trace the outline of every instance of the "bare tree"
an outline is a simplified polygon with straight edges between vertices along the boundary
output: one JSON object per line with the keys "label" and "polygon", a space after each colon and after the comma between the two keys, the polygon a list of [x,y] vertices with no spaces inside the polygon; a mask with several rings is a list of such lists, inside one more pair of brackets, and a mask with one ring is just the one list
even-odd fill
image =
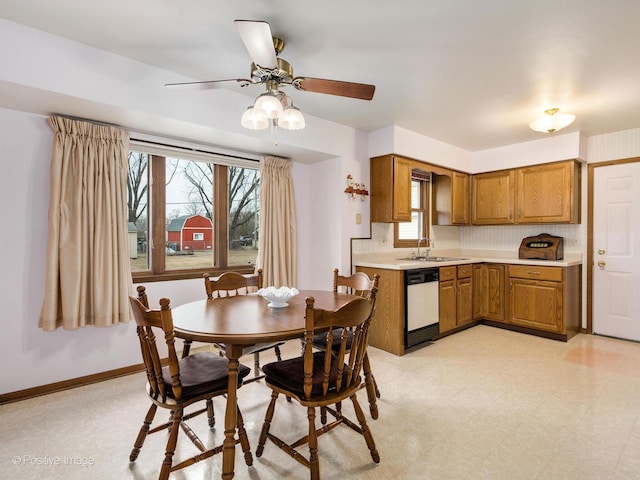
{"label": "bare tree", "polygon": [[147,179],[148,155],[144,153],[130,151],[128,157],[128,175],[127,179],[128,209],[128,221],[136,224],[147,208],[147,197],[148,183]]}
{"label": "bare tree", "polygon": [[196,207],[190,209],[199,213],[203,210],[205,216],[211,220],[213,219],[212,213],[213,175],[213,164],[204,162],[187,161],[183,168],[183,174],[190,184],[191,188],[188,194],[190,202],[201,206],[202,210]]}
{"label": "bare tree", "polygon": [[[237,239],[242,234],[253,234],[255,219],[257,212],[256,194],[259,183],[259,175],[257,170],[231,166],[228,168],[229,174],[229,189],[228,194],[230,210],[229,215],[229,237],[230,241]],[[200,213],[204,210],[206,218],[212,219],[213,169],[213,164],[204,162],[189,162],[184,163],[183,173],[190,185],[189,200],[198,207],[192,205],[188,212]]]}

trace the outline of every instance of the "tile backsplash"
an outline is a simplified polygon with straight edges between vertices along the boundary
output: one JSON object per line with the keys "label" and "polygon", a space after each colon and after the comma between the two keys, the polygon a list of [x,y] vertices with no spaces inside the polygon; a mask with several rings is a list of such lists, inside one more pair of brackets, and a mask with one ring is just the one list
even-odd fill
{"label": "tile backsplash", "polygon": [[[471,226],[467,227],[455,226],[432,226],[432,234],[436,250],[469,249],[504,250],[515,251],[519,248],[522,238],[546,233],[564,238],[564,252],[582,252],[584,241],[582,225],[568,225],[546,224],[544,225],[515,225],[493,226]],[[371,239],[361,239],[352,241],[353,254],[393,251],[393,224],[379,223],[371,223]]]}

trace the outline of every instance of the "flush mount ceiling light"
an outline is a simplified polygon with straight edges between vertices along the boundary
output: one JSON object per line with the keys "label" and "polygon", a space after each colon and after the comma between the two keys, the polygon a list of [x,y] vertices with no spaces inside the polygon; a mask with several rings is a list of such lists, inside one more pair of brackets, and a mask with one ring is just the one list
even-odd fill
{"label": "flush mount ceiling light", "polygon": [[267,82],[267,92],[263,93],[256,98],[253,105],[247,108],[241,119],[241,125],[246,128],[256,130],[266,129],[270,126],[277,127],[289,130],[298,130],[305,127],[305,121],[303,116],[299,109],[293,105],[292,99],[279,90],[277,82]]}
{"label": "flush mount ceiling light", "polygon": [[563,113],[561,115],[558,108],[553,108],[545,110],[545,114],[544,116],[532,121],[529,125],[532,130],[545,133],[552,133],[568,126],[575,120],[575,115]]}

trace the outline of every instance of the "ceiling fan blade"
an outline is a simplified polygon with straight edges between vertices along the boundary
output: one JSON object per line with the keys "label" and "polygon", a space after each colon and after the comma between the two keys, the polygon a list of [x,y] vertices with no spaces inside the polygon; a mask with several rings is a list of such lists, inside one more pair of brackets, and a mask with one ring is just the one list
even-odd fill
{"label": "ceiling fan blade", "polygon": [[242,87],[253,84],[252,80],[242,79],[226,79],[224,80],[202,81],[193,82],[173,83],[165,84],[165,88],[166,87],[174,89],[191,90],[205,90],[224,87],[223,83],[231,82],[240,83]]}
{"label": "ceiling fan blade", "polygon": [[297,77],[292,82],[295,87],[300,90],[311,92],[335,95],[366,100],[372,100],[375,90],[375,86],[373,85],[331,80],[306,77]]}
{"label": "ceiling fan blade", "polygon": [[241,38],[254,64],[260,67],[270,69],[276,68],[277,64],[276,54],[270,27],[268,23],[264,21],[236,20],[234,22],[238,29]]}

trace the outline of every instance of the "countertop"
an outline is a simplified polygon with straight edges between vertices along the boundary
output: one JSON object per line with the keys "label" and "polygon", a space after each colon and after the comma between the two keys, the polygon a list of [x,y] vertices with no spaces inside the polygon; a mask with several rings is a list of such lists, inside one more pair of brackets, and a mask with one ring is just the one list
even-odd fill
{"label": "countertop", "polygon": [[573,252],[565,253],[563,260],[551,261],[553,260],[519,259],[517,251],[488,250],[433,251],[430,253],[430,257],[444,257],[455,258],[455,260],[439,261],[410,260],[406,258],[410,256],[406,250],[354,254],[352,260],[353,266],[398,270],[436,267],[474,263],[483,263],[487,262],[494,263],[546,266],[567,267],[582,264],[582,254]]}

